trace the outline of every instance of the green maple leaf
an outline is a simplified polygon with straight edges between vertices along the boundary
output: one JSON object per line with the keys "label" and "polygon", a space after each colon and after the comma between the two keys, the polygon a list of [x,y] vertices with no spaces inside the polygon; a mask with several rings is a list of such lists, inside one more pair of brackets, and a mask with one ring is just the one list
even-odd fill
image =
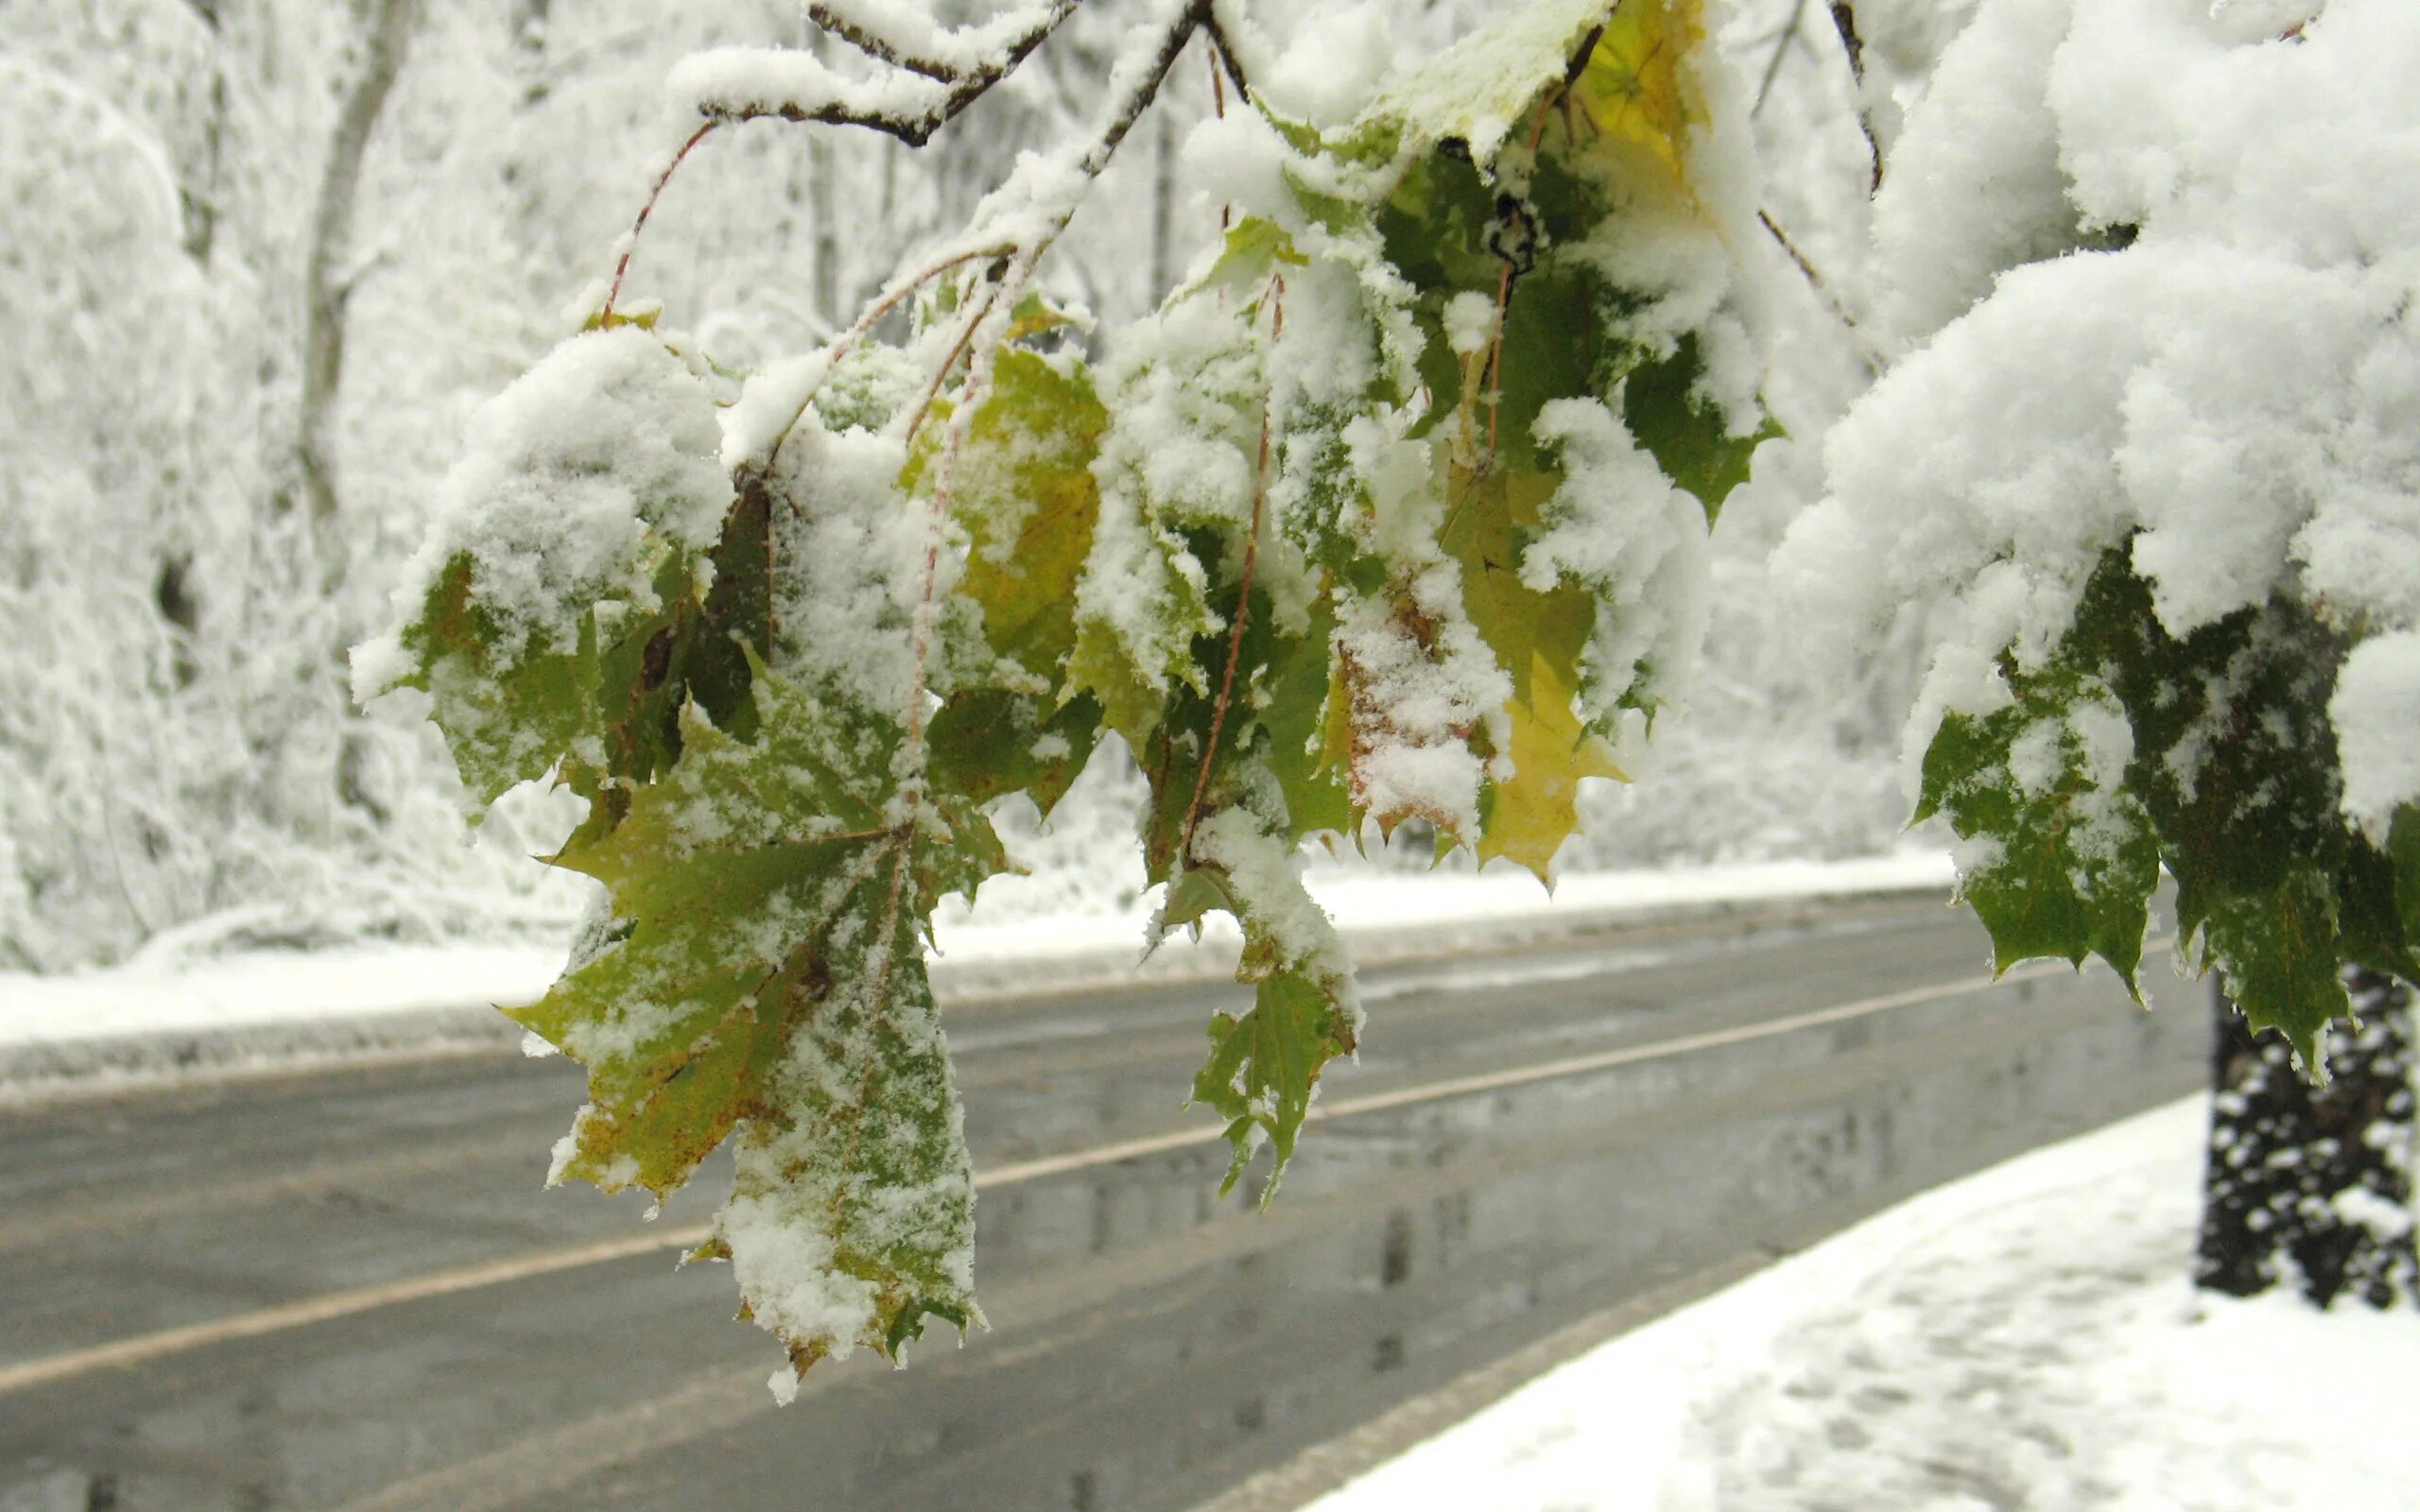
{"label": "green maple leaf", "polygon": [[668,761],[675,747],[670,721],[678,692],[669,676],[670,648],[692,575],[682,556],[659,543],[652,546],[657,607],[642,610],[618,602],[579,606],[578,644],[570,651],[555,651],[527,633],[516,635],[479,605],[473,591],[477,566],[467,553],[451,558],[432,584],[418,617],[402,629],[400,640],[410,668],[389,685],[425,691],[475,811],[519,782],[540,779],[562,765],[566,781],[587,795],[606,774],[645,777]]}
{"label": "green maple leaf", "polygon": [[[1996,841],[2003,856],[1961,886],[1992,930],[2003,966],[2021,955],[2101,954],[2131,977],[2142,930],[2142,905],[2163,864],[2175,880],[2178,931],[2202,968],[2216,967],[2251,1025],[2282,1031],[2313,1068],[2323,1028],[2350,1008],[2338,971],[2349,961],[2410,977],[2420,973],[2411,903],[2420,848],[2399,825],[2383,851],[2343,820],[2340,762],[2325,706],[2345,637],[2291,598],[2273,598],[2177,638],[2159,620],[2150,590],[2123,547],[2108,551],[2087,583],[2067,635],[2042,666],[2027,671],[2003,658],[2014,704],[1986,716],[1948,715],[1927,754],[1923,813],[1945,812],[1961,834]],[[2046,782],[2042,725],[2114,701],[2127,723],[2132,747],[2121,783],[2083,780],[2073,745],[2061,745],[2055,781]],[[2029,758],[2014,753],[2031,730],[2037,743]],[[2088,801],[2096,823],[2075,822]]]}
{"label": "green maple leaf", "polygon": [[[1084,369],[1069,361],[1063,367],[1034,352],[1011,347],[997,354],[990,386],[950,468],[951,507],[968,541],[968,559],[957,588],[980,607],[987,638],[997,655],[1025,668],[1040,684],[1053,682],[1076,644],[1075,589],[1095,537],[1101,498],[1092,468],[1110,420]],[[901,484],[911,494],[933,478],[933,439],[912,456]],[[939,403],[926,438],[941,436],[949,406]]]}
{"label": "green maple leaf", "polygon": [[[991,385],[950,467],[951,507],[969,545],[957,591],[977,605],[997,667],[992,679],[955,690],[935,716],[928,735],[936,786],[979,804],[1010,792],[1028,791],[1046,815],[1082,770],[1097,743],[1102,721],[1100,703],[1087,695],[1057,697],[1060,681],[1077,644],[1076,587],[1093,543],[1100,505],[1092,467],[1109,419],[1080,364],[1012,347],[998,353]],[[937,484],[935,441],[914,454],[901,483],[908,491]]]}
{"label": "green maple leaf", "polygon": [[1281,829],[1240,806],[1209,817],[1211,859],[1200,860],[1172,879],[1162,916],[1162,926],[1171,929],[1197,922],[1214,908],[1233,913],[1245,930],[1245,950],[1239,979],[1254,986],[1254,1005],[1242,1014],[1217,1013],[1210,1025],[1211,1052],[1195,1080],[1192,1096],[1228,1120],[1225,1134],[1235,1152],[1220,1193],[1231,1192],[1265,1142],[1274,1160],[1262,1201],[1271,1198],[1292,1155],[1322,1070],[1330,1060],[1354,1052],[1360,1023],[1351,976],[1333,929],[1291,868],[1252,865],[1219,855],[1223,842],[1284,856],[1292,850]]}
{"label": "green maple leaf", "polygon": [[[592,799],[654,775],[677,753],[686,642],[708,616],[699,591],[729,547],[732,486],[712,455],[717,424],[713,397],[686,359],[650,333],[651,319],[617,320],[563,342],[478,414],[479,443],[447,482],[452,497],[434,536],[435,570],[396,640],[402,667],[369,696],[405,686],[426,692],[475,808],[483,809],[507,788],[550,772]],[[552,424],[551,414],[568,408],[584,414],[578,426]],[[612,822],[619,799],[599,803],[598,823]]]}
{"label": "green maple leaf", "polygon": [[2054,955],[2080,966],[2089,954],[2105,959],[2135,992],[2151,897],[2159,881],[2159,843],[2149,814],[2137,798],[2096,770],[2071,715],[2124,720],[2105,687],[2072,678],[2043,684],[2024,681],[2018,702],[1981,717],[1948,713],[1927,749],[1916,821],[1945,813],[1961,837],[1988,839],[1998,853],[1968,866],[1958,890],[1991,933],[1998,972],[2025,959]]}
{"label": "green maple leaf", "polygon": [[589,1067],[591,1099],[558,1155],[557,1175],[670,1193],[727,1137],[736,1138],[737,1181],[705,1252],[735,1262],[745,1310],[785,1341],[799,1366],[860,1346],[891,1354],[930,1314],[963,1323],[977,1316],[972,1292],[973,1188],[946,1051],[924,961],[925,920],[941,892],[968,892],[1005,863],[987,825],[959,799],[928,799],[908,811],[891,790],[897,730],[818,702],[758,667],[759,739],[737,741],[691,710],[684,717],[683,755],[670,772],[638,791],[619,826],[558,859],[610,888],[616,939],[513,1018]]}

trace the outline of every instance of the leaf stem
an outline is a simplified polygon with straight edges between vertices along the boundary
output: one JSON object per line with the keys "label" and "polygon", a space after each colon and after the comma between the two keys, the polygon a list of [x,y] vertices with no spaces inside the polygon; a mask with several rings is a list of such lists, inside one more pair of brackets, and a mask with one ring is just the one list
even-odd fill
{"label": "leaf stem", "polygon": [[[1249,616],[1250,596],[1255,576],[1257,550],[1268,491],[1273,379],[1265,384],[1250,523],[1240,572],[1237,605],[1231,627],[1227,655],[1199,773],[1189,804],[1181,855],[1190,865],[1194,835],[1203,805],[1233,693]],[[1284,283],[1283,274],[1273,275],[1270,289],[1271,315],[1270,352],[1282,336]]]}
{"label": "leaf stem", "polygon": [[632,224],[628,239],[619,255],[600,316],[600,321],[610,321],[614,310],[639,238],[669,181],[693,149],[719,122],[709,120],[697,128],[680,146],[655,180]]}

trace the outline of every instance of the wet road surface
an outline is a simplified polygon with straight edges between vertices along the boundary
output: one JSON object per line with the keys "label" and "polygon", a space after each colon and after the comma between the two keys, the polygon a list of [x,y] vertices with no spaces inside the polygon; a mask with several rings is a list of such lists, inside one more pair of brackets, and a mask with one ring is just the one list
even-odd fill
{"label": "wet road surface", "polygon": [[1761,1253],[1781,1253],[1937,1181],[2192,1090],[2203,1073],[2206,1017],[2195,989],[2147,971],[2159,1011],[2143,1014],[2106,971],[2039,971],[1984,988],[1988,950],[1971,919],[1930,902],[1903,902],[1783,919],[1662,926],[1512,954],[1365,972],[1371,1023],[1360,1065],[1338,1068],[1274,1206],[1216,1196],[1225,1160],[1211,1115],[1179,1106],[1227,987],[1170,988],[982,1005],[950,1021],[982,1191],[977,1270],[991,1332],[913,1350],[906,1372],[863,1357],[816,1370],[795,1406],[778,1411],[764,1384],[779,1351],[733,1312],[729,1274],[670,1263],[728,1179],[716,1162],[649,1227],[639,1197],[540,1190],[549,1147],[580,1097],[577,1066],[492,1056],[355,1068],[0,1112],[0,1512],[451,1512],[640,1508],[1181,1511],[1603,1308]]}

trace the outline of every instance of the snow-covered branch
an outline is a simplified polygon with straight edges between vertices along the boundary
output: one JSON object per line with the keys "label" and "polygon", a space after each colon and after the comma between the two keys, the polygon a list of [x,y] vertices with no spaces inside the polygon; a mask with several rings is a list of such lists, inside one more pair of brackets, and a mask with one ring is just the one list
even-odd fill
{"label": "snow-covered branch", "polygon": [[709,125],[765,118],[864,127],[917,146],[1014,70],[1075,11],[1083,0],[1053,0],[1052,4],[1009,13],[980,26],[943,32],[912,13],[861,0],[827,0],[810,7],[810,16],[832,35],[885,66],[872,77],[845,77],[803,49],[726,47],[693,55],[675,69],[668,83],[677,97],[688,100]]}

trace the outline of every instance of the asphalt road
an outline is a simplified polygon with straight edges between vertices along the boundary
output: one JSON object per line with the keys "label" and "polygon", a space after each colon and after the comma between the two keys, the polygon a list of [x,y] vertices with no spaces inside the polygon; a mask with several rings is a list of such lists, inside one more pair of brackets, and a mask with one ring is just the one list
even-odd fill
{"label": "asphalt road", "polygon": [[1865,905],[1808,919],[1671,926],[1547,949],[1366,973],[1371,1023],[1360,1065],[1339,1068],[1275,1204],[1215,1197],[1224,1156],[1209,1114],[1179,1106],[1223,988],[1168,988],[983,1005],[952,1019],[982,1193],[977,1273],[993,1329],[959,1349],[928,1343],[901,1372],[866,1358],[818,1367],[795,1406],[777,1410],[764,1383],[778,1356],[768,1336],[733,1320],[731,1278],[717,1265],[673,1270],[674,1243],[712,1211],[720,1165],[648,1226],[640,1198],[540,1189],[549,1147],[579,1098],[576,1066],[497,1056],[380,1065],[0,1112],[0,1512],[475,1512],[479,1509],[942,1509],[1180,1512],[1568,1327],[1574,1319],[1795,1246],[1939,1180],[2192,1090],[2203,1074],[2207,1017],[2194,989],[2150,971],[2161,1012],[2136,1010],[2108,973],[2041,970],[1989,988],[1981,934],[1964,914],[1918,902]]}

